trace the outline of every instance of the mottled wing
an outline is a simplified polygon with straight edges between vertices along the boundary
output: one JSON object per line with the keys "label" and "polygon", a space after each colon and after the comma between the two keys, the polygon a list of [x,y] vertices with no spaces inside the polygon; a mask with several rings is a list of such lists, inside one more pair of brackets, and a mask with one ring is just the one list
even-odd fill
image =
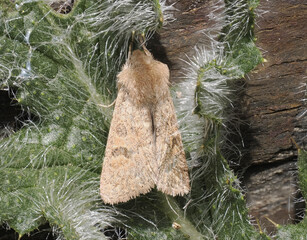
{"label": "mottled wing", "polygon": [[124,89],[120,89],[117,98],[109,133],[101,175],[100,188],[101,197],[105,203],[114,204],[120,202],[125,202],[139,195],[149,192],[154,186],[156,180],[155,177],[157,174],[157,166],[154,154],[154,139],[152,122],[152,118],[149,110],[143,106],[136,106],[132,100]]}
{"label": "mottled wing", "polygon": [[188,169],[184,151],[180,132],[179,132],[177,120],[174,107],[170,93],[169,96],[164,100],[159,101],[154,112],[154,120],[156,143],[156,154],[158,165],[158,175],[156,185],[157,185],[157,189],[165,193],[173,196],[178,195],[184,195],[190,191]]}

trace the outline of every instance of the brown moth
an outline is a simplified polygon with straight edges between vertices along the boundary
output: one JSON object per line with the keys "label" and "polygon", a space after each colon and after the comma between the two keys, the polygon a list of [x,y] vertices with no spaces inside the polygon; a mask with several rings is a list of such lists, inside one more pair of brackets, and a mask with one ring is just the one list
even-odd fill
{"label": "brown moth", "polygon": [[135,50],[127,61],[122,70],[118,75],[118,94],[109,133],[102,170],[100,184],[100,191],[101,197],[105,203],[114,204],[121,202],[125,202],[141,194],[145,194],[155,187],[162,192],[173,196],[186,194],[190,191],[188,169],[172,100],[169,89],[169,70],[167,65],[155,60],[148,51],[143,52],[139,50]]}

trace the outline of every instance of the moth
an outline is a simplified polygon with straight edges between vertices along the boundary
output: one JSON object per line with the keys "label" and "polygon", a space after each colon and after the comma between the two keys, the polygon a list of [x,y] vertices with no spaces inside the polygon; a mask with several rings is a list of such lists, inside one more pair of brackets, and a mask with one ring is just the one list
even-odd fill
{"label": "moth", "polygon": [[100,194],[103,201],[109,204],[116,204],[120,202],[125,202],[140,195],[148,192],[156,186],[159,191],[173,196],[187,194],[190,190],[188,169],[182,142],[181,135],[178,129],[178,124],[172,99],[169,89],[169,70],[166,64],[164,64],[154,59],[149,51],[144,49],[144,52],[140,50],[134,50],[124,65],[122,70],[118,75],[118,94],[115,105],[103,162],[100,184]]}

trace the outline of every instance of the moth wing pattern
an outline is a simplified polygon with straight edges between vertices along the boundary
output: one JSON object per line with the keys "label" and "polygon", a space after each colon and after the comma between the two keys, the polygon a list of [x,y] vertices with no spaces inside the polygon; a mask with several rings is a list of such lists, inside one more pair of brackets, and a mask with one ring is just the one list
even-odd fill
{"label": "moth wing pattern", "polygon": [[156,154],[158,165],[157,189],[167,194],[174,196],[187,194],[190,190],[188,168],[184,151],[180,132],[179,132],[177,120],[174,105],[169,91],[164,101],[159,101],[156,107],[154,114],[155,135],[156,141]]}
{"label": "moth wing pattern", "polygon": [[114,204],[121,202],[125,202],[139,195],[149,192],[155,185],[155,178],[157,174],[157,169],[154,152],[154,140],[151,114],[148,108],[133,104],[133,100],[123,88],[119,90],[114,111],[109,133],[102,170],[100,185],[100,191],[101,197],[105,203]]}
{"label": "moth wing pattern", "polygon": [[180,133],[178,127],[177,120],[173,103],[169,89],[169,70],[167,65],[153,59],[151,54],[139,50],[135,50],[127,61],[122,70],[118,75],[118,84],[119,90],[111,124],[102,169],[100,184],[100,192],[102,200],[106,203],[113,204],[121,202],[125,202],[141,194],[145,194],[156,186],[158,190],[173,196],[178,195],[184,195],[190,191],[188,169]]}

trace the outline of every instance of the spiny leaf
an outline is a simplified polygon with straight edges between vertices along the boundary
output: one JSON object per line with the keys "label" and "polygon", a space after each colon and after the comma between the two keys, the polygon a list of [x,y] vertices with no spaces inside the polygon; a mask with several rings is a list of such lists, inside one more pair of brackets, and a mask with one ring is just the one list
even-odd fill
{"label": "spiny leaf", "polygon": [[[115,77],[127,53],[128,41],[133,30],[152,31],[157,27],[159,21],[156,16],[156,3],[145,1],[136,5],[137,1],[77,1],[71,12],[66,15],[54,11],[45,1],[23,1],[15,1],[16,10],[10,3],[8,9],[0,15],[0,56],[1,87],[10,87],[16,90],[16,99],[23,108],[36,116],[35,120],[24,121],[22,129],[1,141],[0,172],[2,182],[0,189],[0,222],[6,222],[21,235],[30,232],[46,221],[58,229],[58,237],[68,239],[103,239],[102,229],[115,223],[108,207],[102,206],[98,192],[100,171],[112,112],[112,108],[104,107],[113,101],[115,94]],[[139,14],[132,20],[136,22],[124,33],[116,29],[111,30],[109,24],[121,26],[133,12],[145,9],[150,15]],[[118,3],[128,12],[117,11]],[[104,22],[103,18],[111,19],[111,22]],[[93,25],[93,19],[98,20]],[[144,30],[143,23],[147,23]]]}

